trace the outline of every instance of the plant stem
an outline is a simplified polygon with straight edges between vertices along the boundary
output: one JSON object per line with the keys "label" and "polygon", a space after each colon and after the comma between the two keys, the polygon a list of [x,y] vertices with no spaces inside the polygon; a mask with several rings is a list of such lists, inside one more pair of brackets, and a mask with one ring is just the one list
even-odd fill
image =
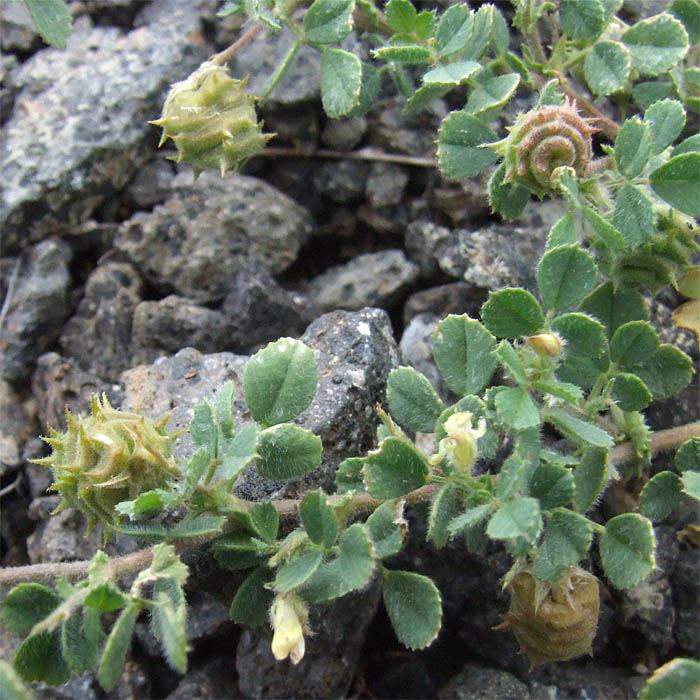
{"label": "plant stem", "polygon": [[263,24],[257,24],[252,27],[229,47],[221,52],[211,57],[210,61],[218,65],[222,64],[229,60],[236,52],[255,37],[259,33],[263,30]]}
{"label": "plant stem", "polygon": [[432,168],[437,167],[437,162],[434,158],[403,155],[399,154],[387,153],[377,148],[367,147],[353,151],[345,152],[326,149],[321,149],[306,151],[294,148],[272,147],[267,147],[256,156],[271,157],[292,157],[315,158],[340,159],[395,163],[412,166]]}
{"label": "plant stem", "polygon": [[[76,580],[85,577],[91,564],[90,560],[75,562],[46,563],[0,569],[0,586],[12,586],[24,582],[52,583],[58,575],[70,580]],[[655,453],[676,447],[692,437],[700,437],[700,421],[657,432],[651,435],[651,452]],[[115,580],[147,568],[152,562],[153,548],[148,548],[128,555],[111,559],[109,563],[110,579]],[[176,540],[173,544],[176,552],[180,554],[207,544],[224,533],[233,531],[239,527],[239,523],[233,518],[225,523],[221,533],[205,536],[191,540]],[[373,511],[385,501],[366,494],[361,494],[352,498],[350,509],[355,516]],[[430,500],[440,488],[440,484],[432,483],[419,488],[403,496],[405,503],[411,504]],[[300,501],[295,498],[273,501],[282,521],[296,518]],[[634,446],[628,442],[617,446],[611,450],[611,461],[615,464],[620,464],[636,457]],[[344,496],[330,496],[330,503],[342,502]]]}
{"label": "plant stem", "polygon": [[260,96],[261,99],[265,99],[271,92],[287,70],[291,64],[297,52],[302,45],[302,42],[297,38],[266,84]]}

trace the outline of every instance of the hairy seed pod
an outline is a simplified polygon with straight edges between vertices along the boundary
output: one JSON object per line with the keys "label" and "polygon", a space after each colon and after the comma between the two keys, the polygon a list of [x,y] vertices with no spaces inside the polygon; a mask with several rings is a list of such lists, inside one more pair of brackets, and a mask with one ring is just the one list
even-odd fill
{"label": "hairy seed pod", "polygon": [[573,567],[553,584],[539,580],[533,575],[531,566],[526,566],[514,576],[507,586],[510,596],[510,606],[503,621],[496,629],[512,629],[521,647],[520,652],[529,655],[531,668],[548,661],[563,661],[582,654],[592,655],[592,642],[596,632],[599,614],[599,592],[598,581],[593,575],[577,566]]}
{"label": "hairy seed pod", "polygon": [[173,443],[180,433],[168,434],[165,429],[170,413],[155,421],[140,414],[124,412],[112,407],[104,395],[102,400],[93,397],[91,416],[75,418],[66,408],[67,431],[62,433],[50,428],[50,436],[42,438],[54,449],[48,457],[32,461],[51,469],[55,480],[51,489],[59,492],[62,498],[58,511],[70,506],[81,510],[87,518],[89,532],[98,520],[103,522],[106,535],[123,517],[115,510],[116,503],[133,499],[147,490],[166,487],[181,475],[172,456]]}
{"label": "hairy seed pod", "polygon": [[578,114],[575,103],[567,99],[563,105],[543,105],[520,115],[513,126],[509,128],[509,136],[497,143],[497,149],[505,158],[506,167],[505,182],[516,181],[527,186],[541,198],[556,190],[556,183],[552,178],[560,172],[560,168],[571,167],[579,178],[588,177],[593,157],[592,134],[599,130],[591,125],[591,120],[583,118]]}
{"label": "hairy seed pod", "polygon": [[149,122],[163,128],[160,146],[169,138],[174,141],[178,151],[177,162],[184,161],[192,164],[196,177],[203,169],[210,168],[220,169],[222,175],[229,169],[236,170],[250,158],[260,152],[273,134],[262,134],[262,123],[258,123],[253,97],[244,93],[248,78],[237,80],[230,77],[226,68],[209,60],[203,64],[184,81],[173,84],[164,104],[161,119]]}

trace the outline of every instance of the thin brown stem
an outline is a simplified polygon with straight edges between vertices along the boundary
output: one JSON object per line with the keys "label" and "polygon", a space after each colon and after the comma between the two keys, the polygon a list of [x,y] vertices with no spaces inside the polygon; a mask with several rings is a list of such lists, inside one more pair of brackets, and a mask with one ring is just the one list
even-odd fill
{"label": "thin brown stem", "polygon": [[339,159],[357,160],[394,163],[405,165],[432,168],[437,167],[438,163],[434,158],[403,155],[383,152],[379,149],[368,147],[349,152],[345,152],[326,149],[320,149],[308,151],[293,148],[275,147],[267,147],[257,156],[270,157],[293,157]]}
{"label": "thin brown stem", "polygon": [[262,24],[256,24],[246,31],[242,36],[226,49],[219,53],[211,57],[210,62],[220,65],[229,60],[237,51],[254,38],[257,34],[261,32],[264,28]]}
{"label": "thin brown stem", "polygon": [[[0,586],[11,586],[28,581],[50,583],[59,575],[70,580],[76,580],[86,576],[91,562],[87,561],[64,563],[46,563],[0,569]],[[700,437],[700,421],[679,427],[657,432],[651,435],[651,452],[654,453],[676,447],[692,437]],[[112,559],[109,563],[113,581],[147,568],[152,560],[153,548],[148,548],[125,556]],[[377,508],[383,501],[366,494],[360,494],[352,498],[348,508],[356,515],[367,513]],[[432,482],[403,496],[406,503],[411,504],[430,500],[441,486]],[[300,501],[295,499],[286,499],[273,502],[283,522],[296,518]],[[632,443],[624,443],[611,449],[611,459],[614,464],[621,464],[634,458],[636,454]],[[177,553],[181,554],[206,544],[221,535],[218,533],[193,540],[178,540],[174,544]],[[239,526],[235,520],[230,520],[224,525],[223,532],[230,532]],[[344,496],[330,496],[331,503],[341,501]]]}

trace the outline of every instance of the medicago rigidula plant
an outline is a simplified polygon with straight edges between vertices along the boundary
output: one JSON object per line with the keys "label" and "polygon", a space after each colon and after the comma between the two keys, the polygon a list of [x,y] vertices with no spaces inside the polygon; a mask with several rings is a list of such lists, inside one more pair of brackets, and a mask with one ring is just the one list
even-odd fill
{"label": "medicago rigidula plant", "polygon": [[[242,470],[253,465],[261,477],[277,480],[299,479],[321,464],[322,441],[291,421],[309,406],[316,391],[316,366],[312,351],[294,339],[280,339],[250,358],[241,388],[253,421],[236,426],[232,410],[234,387],[229,382],[195,408],[189,431],[196,450],[184,465],[174,463],[166,423],[120,412],[96,397],[90,417],[70,416],[66,433],[52,432],[47,441],[54,451],[39,462],[52,469],[63,504],[77,508],[109,533],[150,539],[157,544],[132,556],[110,560],[99,551],[91,562],[69,570],[7,571],[0,581],[24,581],[7,596],[0,617],[10,631],[27,636],[16,653],[13,672],[0,669],[7,688],[31,679],[60,684],[72,674],[95,668],[105,691],[115,687],[139,615],[145,610],[170,666],[182,673],[187,665],[185,567],[179,555],[194,547],[210,547],[220,567],[248,572],[231,603],[231,618],[244,625],[273,625],[272,654],[296,664],[304,655],[310,629],[309,607],[380,582],[385,609],[400,641],[412,650],[427,647],[441,630],[440,592],[426,575],[389,568],[385,561],[401,550],[408,533],[405,509],[416,501],[429,501],[427,537],[438,549],[455,537],[476,551],[490,540],[501,542],[514,561],[504,581],[512,600],[501,627],[512,630],[534,665],[590,652],[599,617],[598,579],[586,568],[597,549],[606,583],[623,590],[641,583],[655,568],[654,524],[668,516],[685,495],[700,499],[700,426],[693,424],[654,437],[645,425],[644,412],[652,402],[673,396],[686,387],[694,370],[688,355],[661,340],[650,320],[648,296],[669,285],[689,299],[674,316],[678,325],[698,331],[698,268],[693,266],[699,210],[700,138],[683,134],[689,114],[700,111],[698,1],[673,0],[667,12],[628,25],[619,17],[617,0],[514,1],[512,25],[495,5],[456,3],[444,10],[418,10],[409,0],[390,0],[381,8],[366,0],[316,0],[312,3],[226,2],[221,14],[245,12],[250,23],[241,40],[172,88],[158,123],[178,149],[177,159],[202,168],[236,169],[267,142],[253,104],[270,93],[304,44],[320,51],[322,107],[331,118],[360,116],[375,107],[382,73],[391,76],[411,113],[450,93],[464,94],[464,106],[447,115],[437,135],[437,165],[448,179],[465,179],[491,168],[488,190],[492,211],[507,219],[517,219],[531,197],[563,197],[569,209],[552,227],[536,274],[537,290],[510,288],[491,291],[478,320],[454,314],[440,321],[431,339],[434,361],[455,400],[445,403],[424,375],[407,366],[390,373],[374,451],[345,459],[337,469],[337,493],[309,492],[296,502],[247,502],[233,493]],[[231,78],[224,65],[232,50],[262,31],[291,31],[296,39],[260,96],[247,95],[245,77]],[[635,512],[616,514],[603,524],[593,517],[595,505],[612,482],[647,475],[654,450],[678,446],[674,467],[645,480]],[[504,124],[504,109],[516,93],[531,96],[531,108]],[[647,697],[666,682],[681,683],[688,665],[678,664],[657,677]],[[353,30],[366,37],[367,52],[358,56],[339,45]],[[417,446],[415,433],[434,434],[434,450]],[[487,472],[485,465],[506,445],[506,459]],[[119,583],[127,573],[136,576],[128,588]],[[555,451],[550,436],[562,439]]]}

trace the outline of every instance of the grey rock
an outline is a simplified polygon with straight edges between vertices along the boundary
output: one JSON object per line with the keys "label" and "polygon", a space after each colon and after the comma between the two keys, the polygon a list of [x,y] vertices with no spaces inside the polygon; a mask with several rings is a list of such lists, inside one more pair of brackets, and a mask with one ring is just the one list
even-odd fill
{"label": "grey rock", "polygon": [[195,304],[190,300],[174,295],[170,295],[159,301],[142,301],[134,310],[132,333],[132,365],[151,363],[160,356],[176,353],[181,347],[193,347],[204,353],[211,353],[225,349],[228,345],[228,330],[225,316],[220,312]]}
{"label": "grey rock", "polygon": [[679,551],[679,558],[671,580],[674,597],[674,604],[676,615],[676,638],[682,650],[695,655],[700,647],[700,601],[698,597],[698,582],[700,578],[700,551],[696,547]]}
{"label": "grey rock", "polygon": [[374,135],[373,145],[377,145],[391,152],[405,153],[414,156],[431,156],[435,154],[436,134],[442,120],[447,114],[447,108],[442,100],[435,100],[425,109],[416,114],[406,115],[403,111],[405,104],[405,99],[402,97],[380,100],[372,112],[376,115],[376,122],[369,131]]}
{"label": "grey rock", "polygon": [[347,309],[357,309],[367,306],[380,306],[385,309],[398,301],[418,278],[419,271],[418,266],[410,262],[401,250],[386,250],[375,253],[369,253],[357,256],[344,265],[331,268],[312,280],[308,289],[309,298],[320,311],[342,308]]}
{"label": "grey rock", "polygon": [[666,0],[623,0],[621,13],[626,19],[632,23],[667,11],[670,3]]}
{"label": "grey rock", "polygon": [[71,258],[70,248],[65,243],[54,241],[45,241],[30,248],[19,257],[10,279],[4,285],[9,303],[3,325],[0,329],[0,376],[13,382],[27,378],[31,372],[38,356],[50,348],[57,338],[62,323],[69,312],[68,301],[68,291],[70,284],[69,262]]}
{"label": "grey rock", "polygon": [[22,446],[24,441],[29,438],[34,429],[34,425],[30,418],[24,404],[8,382],[0,379],[0,476],[9,470],[20,466],[23,461]]}
{"label": "grey rock", "polygon": [[414,316],[424,313],[430,313],[442,318],[450,314],[467,314],[472,318],[479,318],[481,307],[486,299],[486,295],[483,289],[467,282],[453,282],[419,291],[411,295],[405,303],[403,313],[404,323],[408,324]]}
{"label": "grey rock", "polygon": [[187,173],[182,173],[174,179],[172,197],[149,213],[138,213],[120,227],[114,246],[128,254],[150,283],[165,294],[175,292],[202,304],[221,300],[228,290],[232,277],[243,261],[250,257],[257,258],[266,268],[275,273],[281,272],[294,262],[301,246],[311,233],[313,226],[309,213],[280,192],[258,179],[245,176],[223,179],[218,174],[203,173],[195,183]]}
{"label": "grey rock", "polygon": [[33,437],[25,444],[22,457],[27,461],[24,465],[23,472],[26,484],[29,492],[29,496],[32,500],[39,497],[48,495],[47,491],[53,480],[51,470],[43,466],[33,463],[29,460],[40,458],[47,454],[47,449],[46,444],[38,437]]}
{"label": "grey rock", "polygon": [[170,194],[173,180],[176,174],[176,170],[172,163],[159,156],[157,158],[143,165],[138,171],[135,177],[126,188],[125,196],[133,202],[134,208],[140,210],[149,209],[165,201]]}
{"label": "grey rock", "polygon": [[302,104],[291,106],[262,106],[260,110],[260,117],[264,120],[265,132],[276,134],[274,141],[275,146],[286,143],[302,151],[315,151],[317,144],[320,130],[319,117],[319,112],[314,104]]}
{"label": "grey rock", "polygon": [[372,206],[379,208],[398,204],[402,199],[409,177],[405,168],[392,163],[377,162],[371,164],[365,187],[367,198]]}
{"label": "grey rock", "polygon": [[347,595],[341,599],[312,607],[310,613],[310,624],[314,634],[306,639],[306,655],[295,667],[289,661],[277,662],[270,651],[271,630],[263,628],[259,630],[245,630],[239,642],[236,660],[236,667],[239,675],[238,684],[244,697],[259,698],[334,698],[345,697],[356,668],[360,650],[368,627],[373,617],[380,598],[380,589],[375,580],[365,590]]}
{"label": "grey rock", "polygon": [[487,667],[473,663],[468,663],[460,673],[453,677],[443,686],[439,689],[437,697],[446,699],[453,698],[461,700],[481,700],[486,697],[490,700],[529,700],[531,696],[527,685],[509,672]]}
{"label": "grey rock", "polygon": [[[10,115],[16,92],[16,88],[12,79],[13,73],[17,66],[18,62],[15,56],[0,53],[0,125],[4,124]],[[0,30],[0,37],[2,33]]]}
{"label": "grey rock", "polygon": [[49,686],[44,683],[33,682],[31,685],[33,696],[39,700],[74,700],[79,697],[82,700],[92,700],[99,697],[97,689],[97,684],[93,674],[90,673],[79,676],[75,676],[65,683],[59,686]]}
{"label": "grey rock", "polygon": [[214,687],[207,674],[199,671],[194,671],[189,673],[184,677],[173,691],[167,695],[167,700],[191,700],[217,697]]}
{"label": "grey rock", "polygon": [[64,326],[60,339],[61,351],[67,356],[74,358],[82,369],[110,381],[116,381],[120,372],[128,368],[132,342],[132,322],[135,310],[143,295],[143,284],[137,270],[130,263],[110,262],[97,267],[90,275],[86,283],[84,295],[75,314]]}
{"label": "grey rock", "polygon": [[102,203],[125,185],[143,162],[148,152],[143,146],[152,129],[147,122],[158,115],[167,85],[182,78],[206,57],[207,49],[190,41],[189,34],[199,29],[201,12],[216,5],[215,0],[197,0],[193,2],[152,3],[152,22],[125,35],[116,28],[91,28],[76,24],[65,50],[47,48],[34,55],[15,72],[13,81],[21,90],[15,101],[14,110],[0,138],[0,152],[4,153],[0,169],[0,227],[4,230],[3,245],[9,250],[39,239],[58,225],[72,224],[84,220]]}
{"label": "grey rock", "polygon": [[281,287],[272,276],[260,263],[250,261],[243,264],[233,277],[230,288],[221,306],[221,311],[226,320],[228,344],[227,348],[236,352],[249,353],[257,349],[261,345],[284,336],[299,336],[313,318],[313,310],[303,295],[290,292]]}
{"label": "grey rock", "polygon": [[321,139],[326,146],[332,149],[343,151],[349,151],[360,144],[367,130],[368,123],[366,117],[359,117],[351,119],[329,119],[324,128],[321,135]]}
{"label": "grey rock", "polygon": [[7,53],[28,53],[35,49],[41,41],[27,8],[24,3],[3,3],[0,9],[0,51]]}
{"label": "grey rock", "polygon": [[430,221],[422,219],[410,222],[405,233],[405,246],[409,259],[419,265],[422,277],[434,277],[439,270],[436,254],[447,246],[451,236],[450,229]]}
{"label": "grey rock", "polygon": [[73,360],[52,352],[42,355],[37,362],[37,367],[32,377],[32,392],[36,402],[38,420],[43,429],[48,425],[58,430],[66,430],[65,412],[67,407],[73,414],[87,414],[90,410],[92,396],[106,393],[111,403],[118,407],[121,402],[119,387],[109,384],[94,375],[80,369]]}
{"label": "grey rock", "polygon": [[363,195],[368,174],[369,168],[368,164],[361,161],[351,160],[331,160],[323,163],[316,172],[313,179],[314,185],[318,191],[338,203],[345,203],[355,201]]}

